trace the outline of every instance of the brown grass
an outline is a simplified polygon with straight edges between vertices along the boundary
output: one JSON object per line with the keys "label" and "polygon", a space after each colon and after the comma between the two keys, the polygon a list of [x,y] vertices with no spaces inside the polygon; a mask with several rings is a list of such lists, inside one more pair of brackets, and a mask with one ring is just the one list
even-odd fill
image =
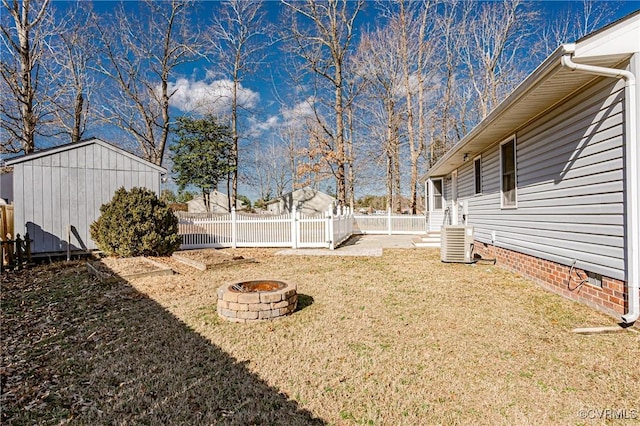
{"label": "brown grass", "polygon": [[[15,275],[2,286],[3,366],[2,420],[11,423],[52,423],[71,417],[76,423],[157,424],[370,424],[391,425],[456,424],[588,424],[612,419],[582,419],[581,412],[596,418],[607,408],[627,417],[640,416],[640,368],[640,334],[630,331],[609,335],[582,336],[571,333],[571,328],[614,324],[614,320],[585,307],[548,293],[529,281],[490,265],[441,264],[437,250],[386,250],[381,258],[278,256],[270,249],[237,249],[224,252],[253,258],[260,262],[201,272],[170,259],[161,259],[179,273],[173,276],[98,283],[90,281],[81,265],[40,267],[27,274],[37,280],[32,285]],[[233,324],[216,317],[216,288],[226,282],[267,278],[297,283],[301,308],[288,318],[254,324]]]}

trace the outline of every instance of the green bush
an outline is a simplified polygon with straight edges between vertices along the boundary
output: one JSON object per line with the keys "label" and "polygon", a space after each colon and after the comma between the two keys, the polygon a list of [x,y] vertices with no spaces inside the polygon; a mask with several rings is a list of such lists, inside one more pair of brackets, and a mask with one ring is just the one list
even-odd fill
{"label": "green bush", "polygon": [[120,187],[110,202],[103,204],[100,208],[101,215],[90,227],[91,237],[95,242],[99,249],[110,255],[118,255],[123,257],[147,255],[153,255],[158,256],[169,255],[179,248],[182,239],[178,234],[178,219],[164,202],[160,201],[154,192],[145,188],[132,188],[130,192]]}

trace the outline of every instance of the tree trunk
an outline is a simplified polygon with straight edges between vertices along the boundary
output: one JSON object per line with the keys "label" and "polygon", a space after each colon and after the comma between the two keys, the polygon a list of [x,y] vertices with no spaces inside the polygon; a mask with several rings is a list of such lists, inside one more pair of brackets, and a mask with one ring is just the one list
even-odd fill
{"label": "tree trunk", "polygon": [[345,157],[345,151],[344,134],[345,130],[344,121],[343,90],[342,73],[342,67],[338,60],[335,66],[336,66],[335,85],[335,107],[334,105],[336,116],[336,144],[337,164],[336,169],[337,189],[338,195],[337,193],[338,202],[343,205],[346,203],[346,192]]}
{"label": "tree trunk", "polygon": [[355,205],[355,182],[354,159],[354,152],[353,147],[354,133],[353,112],[353,108],[351,104],[347,111],[347,115],[349,131],[349,136],[347,140],[347,162],[348,166],[347,185],[348,193],[349,205],[352,210],[352,212]]}
{"label": "tree trunk", "polygon": [[385,150],[386,152],[386,187],[387,191],[386,200],[386,205],[387,209],[393,209],[393,193],[394,189],[393,180],[394,174],[393,161],[394,155],[393,140],[394,136],[393,127],[393,120],[394,108],[393,101],[390,97],[386,102],[387,116],[387,137]]}
{"label": "tree trunk", "polygon": [[231,121],[232,141],[232,148],[231,159],[233,163],[234,170],[232,172],[231,177],[232,183],[231,188],[231,192],[229,195],[230,203],[235,206],[237,197],[238,175],[239,142],[238,129],[238,112],[237,107],[238,87],[239,81],[237,73],[234,74],[232,101]]}
{"label": "tree trunk", "polygon": [[81,139],[82,131],[82,125],[84,102],[84,96],[80,91],[76,96],[74,106],[75,104],[74,113],[74,121],[71,136],[71,142],[73,143],[77,142]]}

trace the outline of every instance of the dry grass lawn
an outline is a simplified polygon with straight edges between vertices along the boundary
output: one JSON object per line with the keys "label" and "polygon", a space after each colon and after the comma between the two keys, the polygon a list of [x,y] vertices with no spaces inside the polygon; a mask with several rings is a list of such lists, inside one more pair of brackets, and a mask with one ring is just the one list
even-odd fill
{"label": "dry grass lawn", "polygon": [[[74,424],[292,424],[373,425],[480,424],[494,425],[631,424],[640,421],[640,334],[636,331],[587,336],[570,332],[575,327],[612,325],[615,321],[592,310],[549,293],[529,281],[490,265],[441,264],[438,250],[385,250],[382,257],[343,257],[277,256],[275,249],[237,249],[224,252],[254,258],[257,262],[201,272],[171,259],[159,259],[179,272],[173,276],[97,282],[91,278],[82,264],[54,264],[2,277],[2,424],[55,424],[68,421]],[[294,315],[274,321],[248,324],[229,323],[216,316],[216,288],[226,282],[268,278],[296,282],[301,303]]]}

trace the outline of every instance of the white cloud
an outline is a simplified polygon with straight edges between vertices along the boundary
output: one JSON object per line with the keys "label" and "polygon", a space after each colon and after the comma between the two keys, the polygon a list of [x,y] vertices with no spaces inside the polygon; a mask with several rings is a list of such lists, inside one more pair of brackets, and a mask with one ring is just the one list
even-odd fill
{"label": "white cloud", "polygon": [[256,137],[273,130],[278,128],[281,122],[279,116],[270,116],[264,121],[259,121],[254,117],[249,117],[249,125],[250,127],[249,132],[249,136]]}
{"label": "white cloud", "polygon": [[305,125],[307,119],[313,117],[314,117],[313,104],[315,100],[312,96],[297,104],[290,108],[285,107],[280,110],[284,121],[283,125],[293,128],[300,128]]}
{"label": "white cloud", "polygon": [[279,117],[275,116],[271,116],[265,121],[257,124],[256,126],[259,130],[264,131],[270,130],[275,128],[279,126],[280,122],[280,121]]}
{"label": "white cloud", "polygon": [[[204,81],[194,81],[181,78],[174,83],[168,83],[169,93],[174,93],[170,99],[170,106],[174,107],[184,112],[189,112],[210,113],[217,116],[228,114],[230,111],[233,89],[233,81],[226,79],[216,80],[208,83]],[[260,94],[240,85],[238,92],[238,106],[245,108],[254,108],[260,100]]]}
{"label": "white cloud", "polygon": [[281,108],[278,115],[271,115],[265,121],[260,121],[254,116],[248,118],[250,130],[248,134],[253,137],[263,136],[269,133],[278,132],[282,129],[297,130],[303,129],[306,125],[306,120],[314,116],[312,105],[314,98],[309,96],[309,98],[295,105],[290,108],[286,107]]}

